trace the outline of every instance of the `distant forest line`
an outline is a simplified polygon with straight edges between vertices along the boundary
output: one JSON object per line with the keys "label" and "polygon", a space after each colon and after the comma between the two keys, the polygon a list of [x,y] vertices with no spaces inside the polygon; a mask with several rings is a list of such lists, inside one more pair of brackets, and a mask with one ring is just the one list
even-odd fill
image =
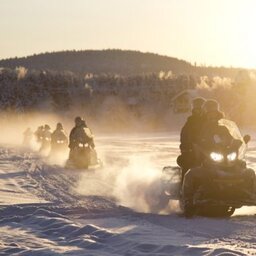
{"label": "distant forest line", "polygon": [[207,67],[199,64],[193,63],[193,65],[189,62],[172,57],[164,56],[152,53],[143,53],[138,51],[111,49],[113,50],[91,50],[50,52],[19,58],[13,58],[0,60],[0,67],[4,67],[13,69],[20,66],[24,67],[30,70],[34,69],[39,70],[68,71],[81,75],[85,75],[87,73],[98,74],[106,73],[104,74],[133,75],[164,72],[172,71],[176,75],[184,74],[189,75],[214,77],[215,76],[235,78],[238,72],[243,69],[228,67]]}
{"label": "distant forest line", "polygon": [[169,130],[178,123],[183,123],[186,115],[172,113],[171,99],[180,92],[187,89],[196,91],[197,94],[208,98],[215,98],[220,102],[222,110],[232,119],[245,126],[255,126],[254,113],[256,106],[254,96],[256,92],[255,73],[247,71],[239,71],[235,78],[216,76],[212,77],[187,74],[175,74],[171,72],[156,72],[144,74],[130,75],[104,74],[81,74],[68,71],[30,70],[24,67],[12,68],[0,68],[0,112],[2,116],[15,113],[21,116],[25,113],[33,112],[56,113],[61,116],[72,117],[77,114],[83,115],[90,122],[106,130],[116,131],[131,130]]}

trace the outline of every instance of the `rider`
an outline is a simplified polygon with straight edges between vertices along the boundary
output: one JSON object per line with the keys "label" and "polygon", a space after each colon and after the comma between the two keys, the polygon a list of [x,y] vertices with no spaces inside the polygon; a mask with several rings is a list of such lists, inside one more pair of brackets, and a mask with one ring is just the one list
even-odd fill
{"label": "rider", "polygon": [[[238,148],[241,146],[242,142],[233,138],[229,131],[225,126],[219,125],[219,120],[223,118],[224,114],[219,111],[219,105],[217,101],[213,100],[207,100],[203,106],[205,121],[201,131],[201,137],[198,141],[199,147],[206,149],[211,149],[213,145],[217,145],[220,144],[225,146],[234,145]],[[182,187],[184,202],[184,211],[186,216],[189,217],[193,215],[193,198],[194,192],[198,186],[208,179],[209,172],[205,172],[205,168],[198,167],[190,169],[184,176],[183,189]],[[251,169],[247,169],[246,166],[242,160],[238,160],[233,168],[244,169],[244,176],[248,182],[246,182],[254,187],[255,177],[255,172]],[[203,159],[201,156],[201,160],[203,163]]]}
{"label": "rider", "polygon": [[193,144],[194,144],[198,141],[203,124],[205,119],[203,114],[202,107],[206,100],[202,97],[198,97],[192,100],[192,115],[188,117],[186,122],[181,131],[180,138],[180,143],[181,141],[180,147],[181,155],[177,158],[177,162],[178,164],[182,169],[182,181],[185,174],[189,169],[198,165],[198,160],[195,156],[193,148]]}
{"label": "rider", "polygon": [[69,142],[70,154],[69,158],[71,159],[73,158],[75,149],[79,147],[79,143],[80,144],[84,145],[87,144],[92,148],[96,147],[94,145],[93,136],[90,129],[87,126],[84,120],[79,116],[75,118],[75,127],[71,130],[69,138]]}
{"label": "rider", "polygon": [[69,144],[70,152],[73,151],[74,148],[78,146],[79,142],[78,143],[76,132],[77,134],[77,130],[79,130],[82,124],[82,118],[79,116],[77,116],[74,121],[75,121],[75,128],[74,126],[70,133],[69,138]]}
{"label": "rider", "polygon": [[227,128],[223,126],[220,126],[218,122],[219,122],[220,119],[224,118],[224,113],[219,110],[219,104],[216,100],[210,99],[208,100],[207,100],[203,106],[203,111],[205,119],[205,121],[200,132],[200,137],[199,144],[204,147],[210,147],[213,143],[217,142],[214,140],[221,140],[220,136],[226,140],[226,144],[230,143],[230,142],[233,138],[230,134]]}
{"label": "rider", "polygon": [[66,146],[68,143],[68,139],[66,134],[61,123],[57,123],[56,129],[55,130],[51,135],[51,146],[52,150],[58,149],[59,143],[59,142],[63,142],[61,144],[61,146]]}
{"label": "rider", "polygon": [[40,150],[40,151],[50,148],[51,142],[51,134],[52,134],[50,126],[47,124],[45,124],[43,128],[42,137],[42,144]]}
{"label": "rider", "polygon": [[35,133],[36,141],[39,143],[41,143],[43,138],[44,126],[42,125],[43,126],[39,126],[35,132],[34,135]]}

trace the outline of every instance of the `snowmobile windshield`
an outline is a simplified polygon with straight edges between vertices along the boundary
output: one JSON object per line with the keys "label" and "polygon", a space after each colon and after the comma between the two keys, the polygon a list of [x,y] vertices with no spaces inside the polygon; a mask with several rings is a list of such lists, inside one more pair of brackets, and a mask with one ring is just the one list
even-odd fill
{"label": "snowmobile windshield", "polygon": [[84,127],[84,130],[86,134],[89,138],[92,138],[93,137],[92,133],[90,129],[86,127],[85,129]]}
{"label": "snowmobile windshield", "polygon": [[245,155],[246,149],[247,148],[243,138],[240,131],[235,122],[225,119],[220,119],[219,121],[219,125],[224,126],[227,128],[230,134],[234,139],[239,140],[241,141],[241,145],[238,150],[238,159],[243,159]]}

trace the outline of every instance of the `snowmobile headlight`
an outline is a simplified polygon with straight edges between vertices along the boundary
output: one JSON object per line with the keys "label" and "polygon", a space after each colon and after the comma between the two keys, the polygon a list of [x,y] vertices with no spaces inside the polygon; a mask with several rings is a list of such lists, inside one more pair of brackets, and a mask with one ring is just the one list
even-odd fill
{"label": "snowmobile headlight", "polygon": [[228,161],[232,161],[236,160],[237,156],[237,153],[235,152],[233,152],[227,155],[227,157]]}
{"label": "snowmobile headlight", "polygon": [[223,161],[224,157],[222,154],[214,152],[213,151],[210,155],[211,159],[216,162],[220,162]]}

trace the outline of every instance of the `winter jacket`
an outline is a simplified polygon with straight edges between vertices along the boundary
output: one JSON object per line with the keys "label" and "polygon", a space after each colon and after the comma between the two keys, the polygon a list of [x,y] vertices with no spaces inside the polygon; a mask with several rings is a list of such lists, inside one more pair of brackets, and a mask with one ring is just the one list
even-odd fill
{"label": "winter jacket", "polygon": [[189,116],[186,122],[181,131],[180,138],[180,143],[181,141],[180,147],[181,153],[189,152],[193,150],[193,144],[197,142],[200,136],[200,134],[205,118],[201,115],[192,115],[190,116]]}
{"label": "winter jacket", "polygon": [[76,147],[81,143],[82,144],[87,144],[87,142],[90,146],[94,147],[93,138],[92,134],[91,133],[89,128],[88,127],[80,126],[76,126],[71,130],[69,138],[70,138],[69,147],[70,148],[72,149]]}
{"label": "winter jacket", "polygon": [[67,136],[64,130],[62,129],[56,129],[51,135],[51,142],[52,144],[56,144],[58,140],[59,141],[64,141],[64,144],[67,144],[68,140]]}

